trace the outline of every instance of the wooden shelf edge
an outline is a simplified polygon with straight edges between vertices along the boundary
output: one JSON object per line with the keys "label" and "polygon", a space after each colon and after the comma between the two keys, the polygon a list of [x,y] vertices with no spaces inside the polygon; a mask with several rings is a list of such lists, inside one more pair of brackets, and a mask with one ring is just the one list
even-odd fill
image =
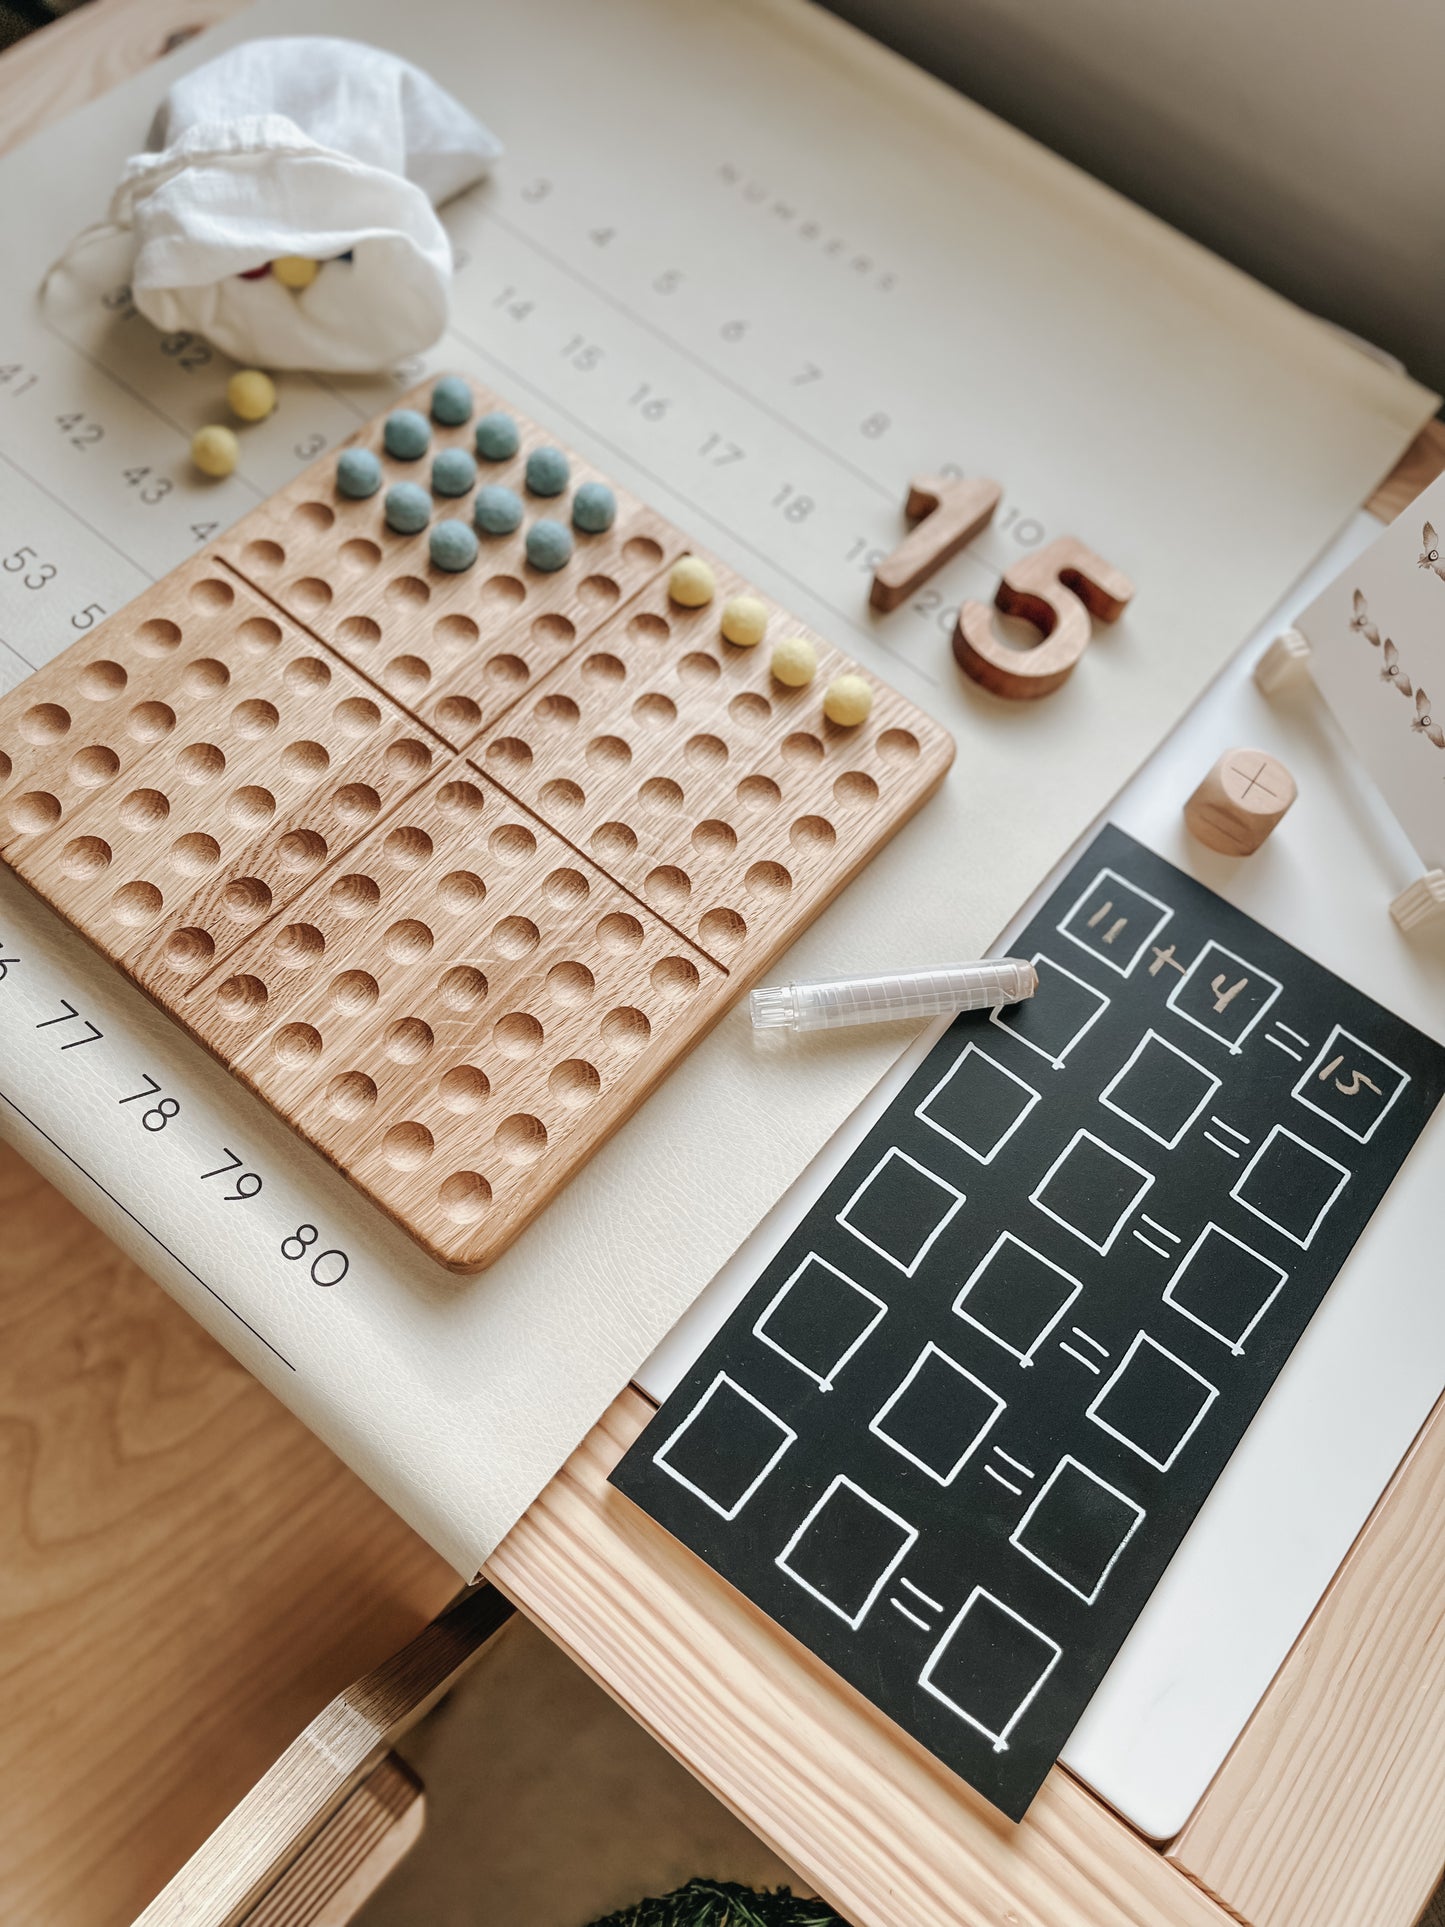
{"label": "wooden shelf edge", "polygon": [[1062,1770],[1053,1772],[1023,1825],[1015,1828],[607,1483],[607,1475],[651,1415],[647,1400],[630,1388],[617,1401],[487,1563],[486,1575],[727,1806],[858,1927],[999,1927],[1225,1927],[1227,1916],[1194,1882]]}
{"label": "wooden shelf edge", "polygon": [[1445,1867],[1445,1838],[1438,1818],[1445,1804],[1445,1621],[1438,1604],[1445,1589],[1445,1544],[1436,1525],[1445,1507],[1445,1404],[1437,1404],[1280,1671],[1189,1822],[1168,1849],[1167,1858],[1254,1927],[1411,1927]]}
{"label": "wooden shelf edge", "polygon": [[1383,479],[1364,505],[1368,512],[1384,523],[1392,522],[1415,497],[1445,472],[1445,420],[1437,419],[1426,424],[1387,477]]}

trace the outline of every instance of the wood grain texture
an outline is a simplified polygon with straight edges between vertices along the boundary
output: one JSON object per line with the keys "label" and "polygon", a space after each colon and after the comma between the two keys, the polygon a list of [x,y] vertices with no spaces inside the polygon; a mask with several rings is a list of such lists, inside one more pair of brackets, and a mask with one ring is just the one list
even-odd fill
{"label": "wood grain texture", "polygon": [[1366,509],[1384,523],[1393,521],[1421,492],[1445,472],[1445,421],[1437,419],[1427,424],[1389,475],[1384,479],[1365,504]]}
{"label": "wood grain texture", "polygon": [[1436,923],[1445,917],[1445,871],[1433,869],[1424,873],[1393,898],[1389,906],[1391,916],[1401,930],[1407,932]]}
{"label": "wood grain texture", "polygon": [[1182,810],[1187,828],[1197,840],[1218,853],[1238,857],[1257,852],[1295,800],[1298,791],[1292,775],[1278,759],[1260,750],[1230,749],[1219,758],[1187,800]]}
{"label": "wood grain texture", "polygon": [[451,1570],[178,1306],[4,1144],[0,1147],[0,1635],[6,1710],[0,1725],[0,1914],[20,1927],[124,1927],[322,1704],[420,1629],[456,1589]]}
{"label": "wood grain texture", "polygon": [[[180,569],[162,596],[149,590],[25,679],[23,698],[12,691],[0,706],[0,851],[10,851],[67,824],[89,801],[124,794],[138,765],[180,727],[183,743],[201,735],[204,722],[223,729],[235,698],[226,701],[228,684],[247,663],[281,646],[285,638],[272,610],[252,596],[236,607],[235,584],[224,572],[202,562]],[[288,626],[291,643],[306,646],[298,631]],[[207,772],[185,773],[190,787]]]}
{"label": "wood grain texture", "polygon": [[[456,747],[462,747],[515,703],[535,680],[690,546],[683,534],[492,390],[473,381],[474,411],[467,423],[451,427],[431,421],[431,448],[420,460],[400,461],[385,453],[382,414],[361,428],[342,446],[371,448],[382,466],[381,488],[369,499],[348,501],[335,489],[336,449],[317,459],[295,481],[242,518],[216,545],[217,553]],[[478,460],[477,488],[498,483],[513,490],[524,504],[524,520],[512,535],[482,536],[479,559],[469,570],[449,574],[430,563],[427,532],[399,535],[385,523],[384,496],[393,483],[410,482],[429,491],[432,460],[443,449],[473,450],[476,421],[492,411],[508,414],[519,428],[519,451],[503,461]],[[547,573],[526,562],[526,529],[540,518],[559,522],[573,532],[574,552],[564,567]],[[616,520],[607,531],[588,533],[571,529],[571,500],[577,486],[604,481],[616,497]],[[523,478],[529,453],[562,447],[571,470],[567,490],[553,498],[529,495]],[[454,518],[471,524],[475,492],[433,499],[433,522]],[[400,397],[397,404],[428,415],[431,381]]]}
{"label": "wood grain texture", "polygon": [[[524,562],[518,536],[487,539],[474,569],[452,576],[431,564],[424,534],[399,538],[384,526],[381,495],[350,503],[336,491],[334,454],[0,700],[0,853],[27,883],[445,1266],[484,1269],[940,783],[954,755],[948,732],[873,677],[873,714],[853,729],[826,721],[821,692],[849,661],[818,638],[819,674],[805,689],[785,688],[770,675],[771,644],[801,625],[770,603],[767,639],[751,651],[721,638],[722,605],[744,583],[717,564],[721,592],[702,609],[673,603],[666,573],[686,538],[620,490],[614,527],[578,538],[572,563],[549,575]],[[472,745],[475,763],[453,756],[429,723]],[[542,432],[526,423],[511,480]],[[570,516],[570,493],[530,505]],[[473,421],[500,398],[475,387]],[[382,416],[360,438],[382,451]],[[429,468],[384,460],[386,475]],[[470,495],[438,505],[469,515]],[[573,458],[573,483],[598,478]],[[405,399],[427,408],[429,383]]]}
{"label": "wood grain texture", "polygon": [[[426,777],[447,752],[440,740],[223,570],[202,561],[179,570],[0,702],[0,770],[14,762],[0,810],[0,853],[35,890],[163,1007],[172,1007],[203,974],[221,972],[231,954]],[[32,701],[32,681],[67,700]],[[28,827],[53,815],[50,829]]]}
{"label": "wood grain texture", "polygon": [[475,1659],[512,1614],[509,1602],[485,1585],[460,1598],[400,1651],[336,1696],[293,1741],[140,1916],[135,1927],[239,1927],[278,1876],[300,1854],[394,1741],[412,1727]]}
{"label": "wood grain texture", "polygon": [[493,1555],[486,1573],[771,1847],[859,1927],[1227,1927],[1224,1912],[1060,1769],[1051,1774],[1022,1827],[1014,1827],[605,1482],[607,1474],[652,1414],[645,1399],[625,1393]]}
{"label": "wood grain texture", "polygon": [[[687,609],[669,599],[665,577],[652,581],[472,747],[472,758],[657,913],[731,972],[751,978],[777,953],[780,922],[797,932],[873,854],[893,812],[934,788],[953,758],[948,733],[874,677],[872,714],[861,725],[839,728],[823,714],[823,694],[834,677],[857,666],[709,555],[718,590],[711,604]],[[744,592],[768,611],[764,639],[752,647],[733,646],[720,633],[720,608]],[[785,687],[770,674],[771,650],[780,640],[805,635],[817,654],[817,675],[804,687]]]}
{"label": "wood grain texture", "polygon": [[998,633],[991,608],[978,601],[965,602],[954,628],[952,651],[961,669],[990,692],[1010,700],[1035,700],[1054,692],[1069,678],[1092,638],[1091,618],[1105,624],[1117,620],[1135,593],[1131,580],[1073,536],[1062,536],[1009,566],[1002,576],[994,600],[999,612],[1026,622],[1039,631],[1041,640],[1033,647],[1018,649]]}
{"label": "wood grain texture", "polygon": [[158,59],[176,43],[238,11],[244,0],[100,0],[79,8],[7,49],[0,60],[0,153],[21,143],[52,121],[75,110]]}
{"label": "wood grain texture", "polygon": [[1438,1523],[1445,1505],[1445,1404],[1442,1400],[1429,1420],[1200,1806],[1168,1852],[1170,1858],[1255,1927],[1406,1927],[1418,1917],[1445,1864],[1445,1625],[1439,1609],[1445,1566]]}
{"label": "wood grain texture", "polygon": [[443,1262],[476,1271],[515,1237],[700,1035],[735,995],[727,975],[462,758],[443,768],[347,858],[340,877],[330,870],[251,943],[177,1006],[177,1015],[262,1097]]}
{"label": "wood grain texture", "polygon": [[389,1753],[347,1799],[245,1919],[243,1927],[345,1927],[420,1837],[425,1817],[424,1790],[400,1757]]}
{"label": "wood grain texture", "polygon": [[910,483],[904,513],[915,526],[904,539],[874,570],[870,594],[871,606],[883,613],[894,611],[990,523],[1002,497],[1002,486],[993,480],[944,476],[918,476]]}

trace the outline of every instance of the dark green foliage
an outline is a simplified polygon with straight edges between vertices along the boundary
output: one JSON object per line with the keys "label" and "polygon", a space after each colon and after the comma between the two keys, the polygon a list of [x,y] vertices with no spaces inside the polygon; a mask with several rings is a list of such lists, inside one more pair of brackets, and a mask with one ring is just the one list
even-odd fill
{"label": "dark green foliage", "polygon": [[759,1892],[734,1883],[697,1879],[665,1896],[652,1898],[593,1923],[593,1927],[848,1927],[841,1917],[823,1901],[798,1899],[785,1887],[772,1892]]}

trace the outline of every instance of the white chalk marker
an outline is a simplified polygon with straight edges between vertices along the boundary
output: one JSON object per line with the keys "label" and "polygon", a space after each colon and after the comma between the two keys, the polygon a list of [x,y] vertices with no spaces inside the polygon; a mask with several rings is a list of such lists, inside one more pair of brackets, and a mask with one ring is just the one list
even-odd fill
{"label": "white chalk marker", "polygon": [[1032,963],[1005,958],[928,969],[829,981],[798,983],[755,989],[749,1000],[754,1028],[785,1028],[803,1031],[890,1020],[927,1017],[1014,1004],[1034,996],[1038,980]]}

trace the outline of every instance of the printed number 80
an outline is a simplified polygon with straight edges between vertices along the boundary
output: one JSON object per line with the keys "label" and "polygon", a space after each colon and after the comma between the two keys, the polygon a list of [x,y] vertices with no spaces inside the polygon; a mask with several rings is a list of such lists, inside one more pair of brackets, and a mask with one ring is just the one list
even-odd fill
{"label": "printed number 80", "polygon": [[[309,1268],[313,1283],[324,1288],[339,1284],[349,1271],[349,1257],[337,1248],[320,1252],[312,1261]],[[319,1239],[319,1232],[313,1224],[303,1224],[281,1242],[282,1257],[290,1261],[300,1261]],[[335,1275],[322,1275],[323,1269]]]}

